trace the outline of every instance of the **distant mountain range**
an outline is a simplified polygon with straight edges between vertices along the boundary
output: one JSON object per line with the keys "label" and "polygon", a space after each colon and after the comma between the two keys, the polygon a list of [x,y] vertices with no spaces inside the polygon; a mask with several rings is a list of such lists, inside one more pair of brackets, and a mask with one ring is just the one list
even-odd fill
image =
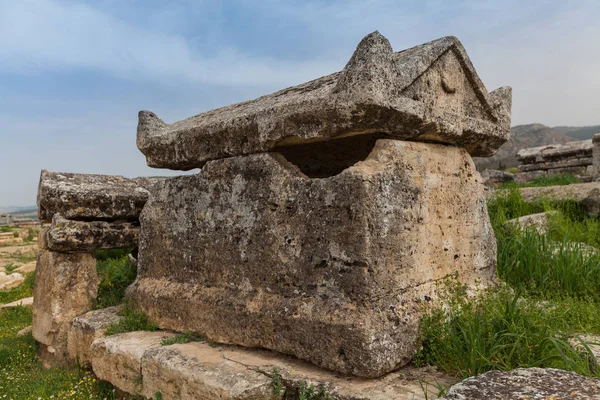
{"label": "distant mountain range", "polygon": [[595,134],[600,132],[600,126],[572,127],[564,126],[550,127],[535,123],[537,124],[519,125],[511,128],[511,137],[497,152],[494,156],[487,158],[479,158],[475,157],[474,160],[478,170],[482,170],[488,168],[494,169],[515,167],[520,164],[516,159],[516,155],[517,151],[523,148],[534,147],[555,144],[563,144],[572,141],[590,139]]}
{"label": "distant mountain range", "polygon": [[37,212],[37,206],[33,205],[29,206],[18,206],[0,207],[0,214],[28,214],[34,212],[38,213]]}

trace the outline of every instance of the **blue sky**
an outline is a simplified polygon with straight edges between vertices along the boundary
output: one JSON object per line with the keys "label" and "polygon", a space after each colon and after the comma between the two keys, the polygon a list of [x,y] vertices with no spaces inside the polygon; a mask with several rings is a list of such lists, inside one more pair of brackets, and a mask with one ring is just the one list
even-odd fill
{"label": "blue sky", "polygon": [[525,0],[427,0],[417,1],[365,0],[322,1],[300,0],[209,1],[107,0],[0,0],[0,206],[34,204],[40,169],[132,176],[169,175],[169,171],[149,169],[134,143],[139,109],[150,109],[170,123],[210,109],[252,98],[342,69],[362,36],[379,29],[398,51],[446,35],[459,36],[488,90],[505,85],[513,86],[513,124],[538,122],[550,125],[600,125],[600,0],[549,1]]}

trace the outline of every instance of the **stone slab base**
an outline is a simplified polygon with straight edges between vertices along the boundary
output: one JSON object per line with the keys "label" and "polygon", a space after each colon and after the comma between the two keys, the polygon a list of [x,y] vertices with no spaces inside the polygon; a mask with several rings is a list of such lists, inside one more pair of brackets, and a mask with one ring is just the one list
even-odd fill
{"label": "stone slab base", "polygon": [[93,341],[103,336],[110,325],[117,323],[122,317],[117,314],[122,307],[119,306],[91,311],[72,320],[67,334],[67,350],[68,356],[71,361],[77,361],[79,365],[90,366],[90,358],[91,345]]}
{"label": "stone slab base", "polygon": [[280,393],[298,391],[300,387],[313,385],[318,390],[322,388],[339,400],[389,400],[437,398],[439,385],[447,387],[456,382],[454,378],[446,376],[431,369],[406,367],[377,379],[364,379],[337,375],[297,359],[267,350],[252,349],[202,342],[161,346],[162,338],[173,334],[165,332],[133,332],[98,339],[92,343],[92,364],[94,371],[99,378],[110,382],[122,391],[154,399],[159,392],[163,400],[173,399],[188,400],[246,400],[273,399],[274,390],[280,381]]}

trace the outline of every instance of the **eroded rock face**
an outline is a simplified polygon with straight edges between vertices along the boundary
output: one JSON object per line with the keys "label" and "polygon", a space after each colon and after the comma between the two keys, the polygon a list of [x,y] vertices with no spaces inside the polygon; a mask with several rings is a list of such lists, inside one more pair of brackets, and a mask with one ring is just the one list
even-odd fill
{"label": "eroded rock face", "polygon": [[137,247],[139,231],[139,223],[95,221],[90,222],[86,221],[79,221],[67,220],[59,214],[55,214],[50,228],[43,231],[45,236],[43,242],[45,247],[52,251],[71,252],[92,252],[96,250],[109,249],[132,248]]}
{"label": "eroded rock face", "polygon": [[491,371],[465,380],[455,385],[450,389],[448,395],[443,399],[450,400],[478,400],[482,399],[491,400],[526,399],[560,399],[597,400],[600,396],[600,379],[587,378],[572,372],[557,369],[525,368],[505,372],[497,371]]}
{"label": "eroded rock face", "polygon": [[477,280],[483,288],[495,282],[496,245],[479,176],[466,150],[442,145],[379,139],[368,159],[326,179],[310,179],[278,154],[260,154],[209,162],[198,175],[168,179],[158,185],[142,213],[138,277],[127,296],[163,328],[201,333],[218,342],[271,349],[296,356],[335,371],[367,377],[379,376],[407,363],[416,351],[419,321],[423,304],[436,299],[436,285],[451,276],[472,287]]}
{"label": "eroded rock face", "polygon": [[592,140],[593,146],[592,154],[593,158],[593,172],[592,170],[593,179],[597,179],[600,178],[600,133],[598,133],[593,136]]}
{"label": "eroded rock face", "polygon": [[173,333],[161,332],[130,332],[117,335],[98,338],[92,342],[90,358],[94,373],[98,378],[109,382],[123,391],[136,395],[141,393],[143,388],[142,367],[142,357],[147,350],[161,346],[162,338],[171,337]]}
{"label": "eroded rock face", "polygon": [[49,223],[55,214],[60,213],[65,218],[77,220],[136,220],[139,216],[148,196],[148,189],[160,179],[154,178],[143,178],[129,179],[119,176],[66,173],[58,173],[42,170],[38,190],[37,200],[39,219]]}
{"label": "eroded rock face", "polygon": [[549,219],[557,216],[560,213],[556,211],[549,211],[547,212],[532,214],[510,220],[505,223],[505,227],[510,228],[510,227],[523,229],[521,230],[531,229],[541,235],[545,234],[548,228]]}
{"label": "eroded rock face", "polygon": [[66,360],[67,352],[67,334],[72,319],[92,309],[97,296],[98,284],[98,279],[96,271],[96,260],[91,254],[83,253],[62,253],[47,251],[41,251],[38,257],[35,279],[33,310],[33,337],[42,344],[40,357],[50,366],[61,364]]}
{"label": "eroded rock face", "polygon": [[387,39],[375,31],[363,39],[342,71],[253,100],[206,112],[169,125],[149,111],[140,111],[137,138],[138,149],[146,155],[148,165],[153,167],[187,170],[203,166],[209,160],[269,151],[281,147],[303,143],[323,141],[338,137],[379,132],[398,139],[447,143],[463,147],[474,156],[490,156],[509,138],[512,94],[509,87],[500,88],[489,94],[476,73],[461,43],[455,37],[447,37],[395,53]]}
{"label": "eroded rock face", "polygon": [[117,323],[123,318],[118,314],[121,306],[116,306],[98,310],[91,311],[75,318],[71,322],[68,332],[67,344],[67,348],[69,359],[77,362],[83,366],[91,366],[91,346],[93,341],[103,336],[110,325]]}

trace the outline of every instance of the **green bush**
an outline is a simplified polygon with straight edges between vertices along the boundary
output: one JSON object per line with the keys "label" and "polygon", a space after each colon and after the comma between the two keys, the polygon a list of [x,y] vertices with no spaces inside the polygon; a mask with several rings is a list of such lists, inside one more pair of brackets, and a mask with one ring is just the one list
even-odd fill
{"label": "green bush", "polygon": [[156,331],[159,327],[149,320],[148,316],[144,313],[135,309],[133,306],[127,304],[119,313],[123,318],[119,322],[109,326],[106,331],[106,335],[113,335],[121,333],[137,331]]}
{"label": "green bush", "polygon": [[166,346],[176,344],[182,344],[192,342],[205,341],[206,339],[205,337],[188,332],[184,333],[177,334],[172,337],[164,337],[161,341],[161,346]]}
{"label": "green bush", "polygon": [[121,304],[123,303],[125,296],[125,289],[136,279],[137,270],[136,266],[129,261],[127,254],[123,255],[124,252],[116,252],[107,254],[101,254],[99,259],[97,259],[97,270],[100,281],[98,289],[97,308],[104,308]]}

